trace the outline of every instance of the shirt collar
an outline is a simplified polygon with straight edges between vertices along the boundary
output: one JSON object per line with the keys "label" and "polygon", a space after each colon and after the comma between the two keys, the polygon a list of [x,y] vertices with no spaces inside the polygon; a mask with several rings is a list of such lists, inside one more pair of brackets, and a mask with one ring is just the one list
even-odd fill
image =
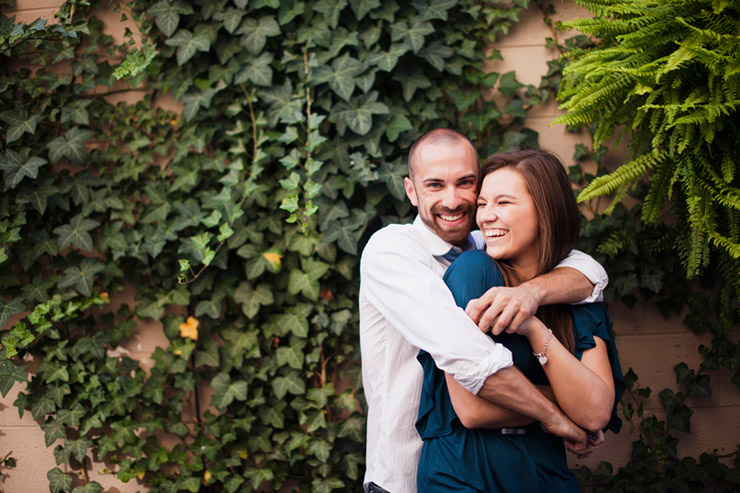
{"label": "shirt collar", "polygon": [[[435,233],[424,223],[418,214],[412,224],[419,234],[424,244],[434,256],[442,256],[455,246],[442,239]],[[462,250],[467,250],[475,248],[477,244],[472,234],[469,234],[467,243]]]}

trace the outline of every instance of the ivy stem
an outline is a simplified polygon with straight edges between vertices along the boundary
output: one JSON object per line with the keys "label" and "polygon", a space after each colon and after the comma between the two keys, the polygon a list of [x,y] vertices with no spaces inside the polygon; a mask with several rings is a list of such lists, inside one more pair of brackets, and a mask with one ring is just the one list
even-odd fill
{"label": "ivy stem", "polygon": [[250,117],[252,124],[253,151],[253,159],[257,154],[258,147],[257,130],[256,119],[253,106],[252,97],[251,93],[247,90],[243,83],[240,86],[245,94],[246,95],[249,109]]}
{"label": "ivy stem", "polygon": [[[202,423],[200,406],[199,397],[199,392],[197,382],[194,388],[194,400],[196,415],[199,427],[203,430],[203,423]],[[191,354],[189,364],[190,362],[190,368],[193,373],[195,373],[195,368],[193,356]]]}

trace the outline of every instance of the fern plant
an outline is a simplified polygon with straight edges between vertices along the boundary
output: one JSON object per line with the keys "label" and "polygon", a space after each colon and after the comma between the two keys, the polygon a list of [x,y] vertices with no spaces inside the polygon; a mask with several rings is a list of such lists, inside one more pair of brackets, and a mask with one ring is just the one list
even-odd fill
{"label": "fern plant", "polygon": [[[642,212],[643,221],[654,223],[668,215],[670,219],[686,223],[675,244],[689,278],[702,273],[717,256],[722,267],[725,298],[737,299],[740,288],[740,179],[737,168],[740,163],[740,148],[737,144],[740,128],[740,1],[686,0],[575,0],[595,15],[594,19],[579,19],[561,25],[599,39],[597,45],[572,51],[557,95],[567,113],[552,122],[575,126],[594,126],[594,146],[599,146],[615,134],[629,140],[630,160],[608,174],[596,178],[578,195],[581,201],[613,193],[612,208],[641,181],[650,181]],[[732,303],[727,303],[722,317],[729,326],[732,322]]]}

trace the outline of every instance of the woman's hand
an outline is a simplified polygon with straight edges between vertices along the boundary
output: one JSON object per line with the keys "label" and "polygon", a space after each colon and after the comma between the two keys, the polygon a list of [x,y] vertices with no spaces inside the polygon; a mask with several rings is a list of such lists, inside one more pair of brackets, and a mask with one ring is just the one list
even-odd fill
{"label": "woman's hand", "polygon": [[510,326],[506,328],[505,333],[515,333],[530,338],[538,331],[545,333],[549,330],[548,329],[543,322],[533,315],[523,321],[521,324],[516,327]]}

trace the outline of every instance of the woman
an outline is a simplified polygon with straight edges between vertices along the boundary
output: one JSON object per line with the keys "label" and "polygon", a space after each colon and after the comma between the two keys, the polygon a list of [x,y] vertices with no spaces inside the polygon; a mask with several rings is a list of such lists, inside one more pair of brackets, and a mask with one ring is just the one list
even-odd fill
{"label": "woman", "polygon": [[[421,351],[418,358],[424,368],[424,379],[417,428],[424,441],[417,478],[419,492],[477,491],[482,492],[578,491],[577,482],[567,466],[564,444],[560,438],[543,432],[531,419],[489,402],[470,393],[438,369],[429,355]],[[477,223],[485,237],[486,251],[464,252],[448,269],[445,280],[462,308],[493,286],[514,286],[551,270],[576,244],[580,219],[572,188],[563,167],[556,157],[544,151],[519,151],[490,156],[481,168]],[[513,333],[503,333],[493,338],[512,350],[514,364],[547,395],[578,425],[592,433],[608,428],[617,433],[622,424],[616,414],[616,404],[625,388],[609,321],[603,303],[559,305],[543,307]]]}

